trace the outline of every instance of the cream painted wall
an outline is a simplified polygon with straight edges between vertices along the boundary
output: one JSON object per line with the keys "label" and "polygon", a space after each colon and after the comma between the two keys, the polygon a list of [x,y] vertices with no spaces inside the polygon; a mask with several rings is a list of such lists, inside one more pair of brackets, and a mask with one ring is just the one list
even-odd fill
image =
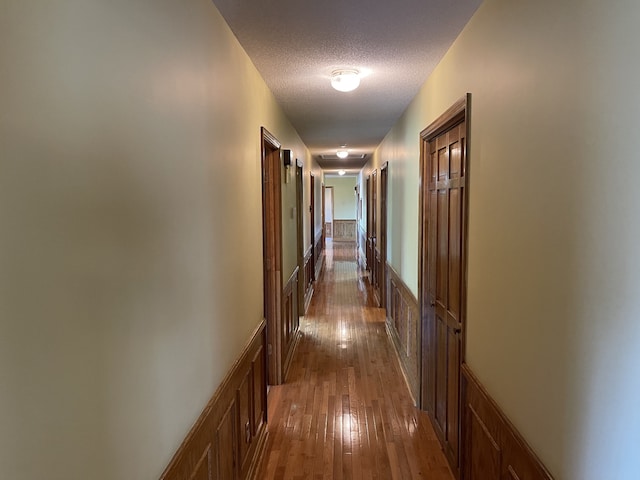
{"label": "cream painted wall", "polygon": [[640,350],[640,299],[637,286],[640,281],[640,208],[640,165],[634,140],[640,126],[639,63],[635,61],[639,35],[640,3],[631,1],[524,1],[486,0],[376,153],[368,171],[389,160],[390,184],[389,261],[416,294],[417,289],[419,132],[465,93],[472,92],[467,362],[558,480],[628,480],[640,478],[640,415],[638,411]]}
{"label": "cream painted wall", "polygon": [[334,186],[334,219],[343,220],[356,220],[356,199],[355,195],[356,177],[325,177],[325,186]]}
{"label": "cream painted wall", "polygon": [[178,0],[27,2],[8,0],[0,7],[0,219],[3,233],[0,242],[0,467],[3,477],[19,480],[157,479],[263,316],[260,127],[264,125],[305,164],[305,175],[316,166],[249,59],[209,0]]}

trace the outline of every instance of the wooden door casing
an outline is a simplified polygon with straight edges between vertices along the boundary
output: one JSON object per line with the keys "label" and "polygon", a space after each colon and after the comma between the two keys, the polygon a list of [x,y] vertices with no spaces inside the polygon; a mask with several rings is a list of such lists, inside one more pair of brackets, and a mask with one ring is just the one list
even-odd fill
{"label": "wooden door casing", "polygon": [[465,98],[422,133],[421,172],[421,244],[419,289],[422,324],[422,405],[429,413],[454,473],[459,479],[461,460],[461,366],[464,359],[464,339],[466,283],[467,169],[467,130]]}

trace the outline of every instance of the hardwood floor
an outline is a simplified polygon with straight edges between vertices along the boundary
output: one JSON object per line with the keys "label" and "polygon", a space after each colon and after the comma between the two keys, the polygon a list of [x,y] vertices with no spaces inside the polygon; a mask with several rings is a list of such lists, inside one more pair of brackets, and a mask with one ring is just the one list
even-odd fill
{"label": "hardwood floor", "polygon": [[255,479],[323,480],[328,479],[411,479],[454,480],[426,414],[413,406],[396,358],[386,332],[383,310],[374,307],[372,291],[356,266],[356,251],[353,243],[327,244],[324,272],[319,280],[307,315],[301,323],[302,336],[285,384],[271,388],[268,397],[268,422],[269,436],[263,463]]}

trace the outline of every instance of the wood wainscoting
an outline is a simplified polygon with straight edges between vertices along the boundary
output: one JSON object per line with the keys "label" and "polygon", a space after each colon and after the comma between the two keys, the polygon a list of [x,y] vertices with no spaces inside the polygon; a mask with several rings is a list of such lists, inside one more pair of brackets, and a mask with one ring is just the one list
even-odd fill
{"label": "wood wainscoting", "polygon": [[300,312],[303,316],[307,312],[314,290],[313,286],[314,276],[315,273],[313,268],[312,255],[313,253],[311,245],[304,254],[304,270],[303,274],[304,280],[304,310]]}
{"label": "wood wainscoting", "polygon": [[241,480],[250,479],[254,476],[265,446],[267,431],[266,425],[267,417],[266,333],[264,320],[252,336],[250,341],[196,422],[159,480]]}
{"label": "wood wainscoting", "polygon": [[315,255],[314,264],[315,265],[314,280],[319,278],[324,262],[324,252],[325,238],[322,231],[316,237],[313,251]]}
{"label": "wood wainscoting", "polygon": [[418,313],[418,301],[393,268],[387,263],[388,292],[387,307],[387,330],[397,351],[401,366],[407,382],[415,405],[419,399],[420,385],[420,323]]}
{"label": "wood wainscoting", "polygon": [[534,453],[471,371],[467,364],[462,364],[462,393],[464,430],[463,445],[463,480],[552,480],[552,477]]}
{"label": "wood wainscoting", "polygon": [[342,241],[355,242],[357,238],[357,225],[356,220],[334,219],[333,224],[333,241]]}
{"label": "wood wainscoting", "polygon": [[292,360],[296,345],[299,339],[299,309],[297,296],[299,276],[299,268],[296,267],[283,289],[282,302],[282,321],[283,325],[282,334],[282,356],[284,360],[283,367],[282,378],[285,380]]}
{"label": "wood wainscoting", "polygon": [[367,264],[367,256],[366,252],[367,248],[367,237],[366,230],[359,226],[358,229],[359,240],[358,244],[357,259],[358,264],[363,271],[368,270],[369,266]]}

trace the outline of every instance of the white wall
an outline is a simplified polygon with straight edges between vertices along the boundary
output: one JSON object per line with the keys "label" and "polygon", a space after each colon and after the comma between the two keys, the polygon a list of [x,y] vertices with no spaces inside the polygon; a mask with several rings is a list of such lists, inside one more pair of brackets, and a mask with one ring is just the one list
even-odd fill
{"label": "white wall", "polygon": [[136,2],[83,0],[25,2],[9,0],[0,7],[0,248],[0,464],[3,477],[18,480],[157,479],[263,316],[260,149],[260,127],[264,125],[305,164],[306,176],[312,167],[308,152],[210,0],[141,0]]}
{"label": "white wall", "polygon": [[376,153],[367,171],[389,161],[389,261],[417,295],[419,132],[467,92],[471,92],[469,271],[467,362],[558,480],[627,480],[640,478],[640,414],[637,409],[640,387],[637,367],[640,363],[640,295],[640,254],[637,245],[640,234],[640,164],[635,143],[640,119],[640,64],[636,61],[639,36],[640,3],[629,1],[540,1],[486,0]]}

